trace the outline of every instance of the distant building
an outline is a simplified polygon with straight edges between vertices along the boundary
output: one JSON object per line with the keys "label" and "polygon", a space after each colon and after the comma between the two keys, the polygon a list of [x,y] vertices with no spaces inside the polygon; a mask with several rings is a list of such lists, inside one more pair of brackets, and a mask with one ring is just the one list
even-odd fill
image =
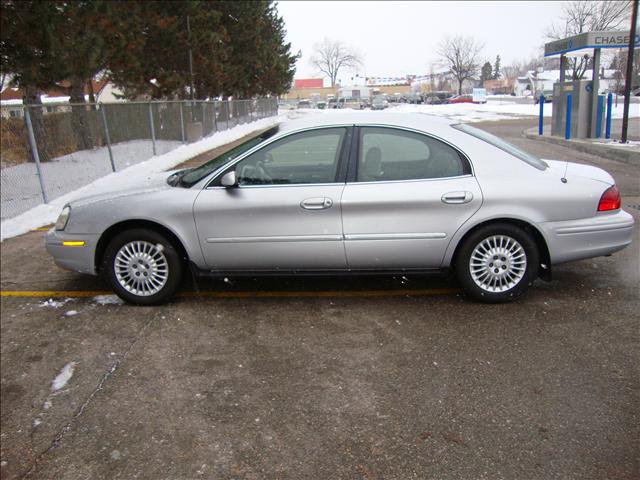
{"label": "distant building", "polygon": [[488,94],[512,94],[514,91],[514,87],[516,80],[515,78],[511,78],[507,79],[498,79],[486,80],[483,82],[483,86],[487,91]]}
{"label": "distant building", "polygon": [[[23,114],[22,109],[24,92],[21,88],[6,86],[0,93],[0,105],[2,107],[2,118],[17,117],[21,117]],[[84,87],[85,99],[88,103],[90,100],[90,94],[92,90],[96,103],[104,102],[103,103],[119,101],[122,92],[105,78],[98,80],[92,80],[91,86],[87,85]],[[56,88],[50,89],[41,93],[41,100],[44,106],[43,111],[44,114],[55,113],[59,113],[70,110],[68,106],[55,106],[52,104],[61,104],[68,103],[70,98],[65,89],[69,84],[67,81],[58,83],[61,88],[57,89]]]}
{"label": "distant building", "polygon": [[309,79],[294,79],[294,89],[313,88],[323,88],[323,78],[311,78]]}
{"label": "distant building", "polygon": [[368,99],[370,96],[370,88],[362,86],[346,86],[338,89],[337,94],[338,98],[359,98]]}

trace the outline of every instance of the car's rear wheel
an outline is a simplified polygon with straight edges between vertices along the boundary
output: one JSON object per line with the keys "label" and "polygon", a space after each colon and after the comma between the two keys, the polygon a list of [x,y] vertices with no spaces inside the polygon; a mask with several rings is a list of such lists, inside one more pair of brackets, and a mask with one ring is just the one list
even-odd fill
{"label": "car's rear wheel", "polygon": [[132,229],[116,235],[107,246],[104,257],[103,270],[108,280],[116,294],[127,302],[138,305],[153,305],[163,303],[172,298],[181,282],[183,267],[180,256],[171,242],[158,232],[142,229]]}
{"label": "car's rear wheel", "polygon": [[539,253],[535,242],[529,233],[514,225],[503,223],[489,225],[480,228],[468,236],[463,242],[458,253],[455,266],[458,279],[469,296],[479,301],[490,303],[508,302],[523,294],[537,276],[539,261]]}

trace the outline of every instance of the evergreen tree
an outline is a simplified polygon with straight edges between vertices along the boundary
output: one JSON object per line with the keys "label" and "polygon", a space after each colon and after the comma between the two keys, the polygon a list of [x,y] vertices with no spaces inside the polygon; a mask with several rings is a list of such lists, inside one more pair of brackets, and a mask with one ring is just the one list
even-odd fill
{"label": "evergreen tree", "polygon": [[[48,150],[44,128],[43,117],[41,96],[42,91],[51,86],[51,78],[56,76],[52,70],[55,65],[50,46],[51,39],[58,18],[55,5],[50,2],[2,0],[2,15],[0,15],[0,55],[3,71],[9,72],[12,76],[11,84],[23,90],[23,104],[37,106],[29,109],[40,160],[49,161]],[[30,161],[32,157],[30,145],[27,141]],[[47,21],[43,22],[44,17]]]}
{"label": "evergreen tree", "polygon": [[[219,4],[190,0],[182,2],[173,1],[161,2],[131,1],[114,8],[109,19],[109,29],[115,33],[109,37],[108,45],[107,64],[111,80],[122,89],[128,98],[147,96],[154,98],[187,98],[191,97],[188,87],[191,83],[189,63],[189,50],[191,49],[193,61],[194,98],[206,98],[211,90],[219,89],[223,79],[222,64],[226,61],[229,49],[225,45],[227,38],[221,24],[221,12],[216,8]],[[190,27],[188,32],[187,19]]]}
{"label": "evergreen tree", "polygon": [[[111,79],[124,90],[126,96],[132,98],[145,94],[153,98],[187,98],[191,79],[189,68],[189,48],[193,59],[193,81],[195,88],[194,98],[201,99],[215,97],[223,94],[238,97],[249,97],[260,94],[279,94],[288,90],[293,77],[296,56],[290,54],[290,45],[284,42],[285,34],[283,20],[278,16],[275,4],[269,1],[225,2],[212,2],[190,0],[161,2],[130,1],[126,9],[114,8],[109,23],[124,33],[110,39],[107,63]],[[190,34],[186,29],[189,18]]]}
{"label": "evergreen tree", "polygon": [[79,150],[94,148],[94,144],[89,123],[89,117],[86,105],[85,90],[97,73],[104,69],[106,64],[106,41],[104,29],[104,20],[109,14],[110,3],[99,0],[87,1],[61,2],[57,3],[57,11],[59,18],[56,28],[56,33],[51,40],[51,52],[55,57],[55,63],[58,73],[57,77],[65,82],[62,86],[69,94],[72,107],[72,124],[76,139],[76,145]]}
{"label": "evergreen tree", "polygon": [[492,78],[492,68],[491,63],[487,61],[488,62],[485,62],[481,68],[481,71],[480,80],[483,84],[483,82]]}
{"label": "evergreen tree", "polygon": [[493,79],[499,79],[501,75],[501,67],[500,63],[501,63],[500,55],[497,55],[496,58],[493,70]]}

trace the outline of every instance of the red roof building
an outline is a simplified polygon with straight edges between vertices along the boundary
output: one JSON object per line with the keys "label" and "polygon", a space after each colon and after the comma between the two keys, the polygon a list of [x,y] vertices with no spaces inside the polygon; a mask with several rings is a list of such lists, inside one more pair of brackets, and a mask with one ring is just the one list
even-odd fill
{"label": "red roof building", "polygon": [[294,79],[294,88],[298,89],[303,88],[323,88],[323,79]]}

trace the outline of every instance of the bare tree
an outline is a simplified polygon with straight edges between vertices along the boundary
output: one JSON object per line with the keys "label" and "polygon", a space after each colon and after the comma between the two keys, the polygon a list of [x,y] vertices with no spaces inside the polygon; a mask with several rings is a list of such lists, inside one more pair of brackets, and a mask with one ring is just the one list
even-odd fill
{"label": "bare tree", "polygon": [[362,64],[362,59],[357,53],[350,48],[346,46],[340,41],[335,41],[325,38],[323,41],[315,45],[311,63],[323,73],[328,76],[331,82],[331,87],[335,86],[338,74],[343,67],[350,68],[354,68]]}
{"label": "bare tree", "polygon": [[[593,1],[573,0],[563,4],[562,15],[557,22],[552,23],[545,31],[545,35],[548,40],[555,40],[568,37],[582,33],[592,31],[614,30],[620,27],[629,20],[631,12],[631,0],[616,1],[606,0]],[[583,78],[589,63],[589,59],[587,55],[577,58],[568,57],[568,66],[572,73],[572,79],[577,80]]]}
{"label": "bare tree", "polygon": [[473,77],[477,74],[480,62],[479,57],[480,52],[483,48],[483,44],[472,37],[454,36],[456,37],[446,37],[440,44],[438,48],[437,53],[444,63],[451,71],[453,75],[458,81],[458,94],[462,94],[462,86],[464,81]]}

